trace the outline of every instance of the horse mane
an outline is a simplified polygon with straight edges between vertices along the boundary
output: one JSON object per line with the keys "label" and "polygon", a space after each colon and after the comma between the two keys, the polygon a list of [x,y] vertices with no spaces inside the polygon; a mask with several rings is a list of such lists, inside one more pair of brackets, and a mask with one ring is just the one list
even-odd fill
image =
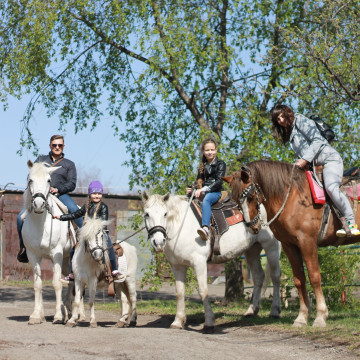
{"label": "horse mane", "polygon": [[[264,193],[265,197],[274,200],[283,200],[290,184],[292,170],[294,165],[288,163],[269,160],[257,160],[246,165],[250,169],[252,178],[261,188]],[[296,188],[300,192],[304,192],[305,181],[306,177],[305,172],[297,167],[295,167],[292,180],[292,189]]]}
{"label": "horse mane", "polygon": [[87,219],[87,220],[84,224],[79,230],[78,235],[79,233],[79,240],[81,241],[90,238],[95,235],[100,231],[102,230],[103,226],[108,225],[110,221],[105,221],[101,219],[95,219],[97,218],[93,219]]}

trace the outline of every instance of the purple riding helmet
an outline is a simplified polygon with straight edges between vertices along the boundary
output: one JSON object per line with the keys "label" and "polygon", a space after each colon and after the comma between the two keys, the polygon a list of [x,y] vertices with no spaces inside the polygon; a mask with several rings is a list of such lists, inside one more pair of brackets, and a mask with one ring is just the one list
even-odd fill
{"label": "purple riding helmet", "polygon": [[103,194],[103,186],[100,181],[92,181],[89,186],[88,189],[88,195],[90,195],[94,193],[99,193]]}

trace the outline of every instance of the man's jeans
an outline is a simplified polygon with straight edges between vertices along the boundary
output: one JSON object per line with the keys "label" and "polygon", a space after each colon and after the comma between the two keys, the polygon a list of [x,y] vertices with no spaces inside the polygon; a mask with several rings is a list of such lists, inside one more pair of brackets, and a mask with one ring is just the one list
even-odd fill
{"label": "man's jeans", "polygon": [[[77,205],[71,197],[67,194],[64,194],[59,196],[59,200],[65,205],[67,206],[69,214],[70,213],[77,211],[79,209]],[[78,227],[79,228],[81,228],[83,223],[83,217],[73,220]]]}
{"label": "man's jeans", "polygon": [[220,198],[221,196],[221,192],[207,192],[205,196],[202,205],[202,226],[207,226],[208,228],[210,227],[211,211],[211,206],[217,202]]}
{"label": "man's jeans", "polygon": [[[64,195],[59,196],[59,201],[60,199],[62,203],[68,207],[69,213],[73,212],[78,210],[78,207],[72,198],[67,194],[62,194]],[[17,229],[19,237],[20,245],[20,247],[24,247],[23,239],[22,236],[21,232],[23,224],[23,220],[21,219],[21,215],[24,213],[25,209],[22,209],[20,213],[18,214],[17,219]],[[74,220],[76,224],[80,229],[82,227],[83,219],[82,217],[75,220]]]}

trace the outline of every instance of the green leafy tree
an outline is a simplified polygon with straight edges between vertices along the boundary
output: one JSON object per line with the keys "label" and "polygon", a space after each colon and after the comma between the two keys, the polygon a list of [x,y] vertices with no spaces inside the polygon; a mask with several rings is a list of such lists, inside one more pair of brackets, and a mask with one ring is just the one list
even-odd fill
{"label": "green leafy tree", "polygon": [[[293,154],[287,149],[274,143],[267,113],[275,103],[286,102],[302,112],[322,115],[334,125],[342,141],[334,145],[342,152],[358,137],[358,50],[356,33],[358,21],[358,1],[272,0],[129,0],[3,0],[0,4],[0,98],[5,108],[8,94],[20,98],[26,93],[33,96],[23,121],[22,145],[37,150],[31,129],[31,116],[37,105],[45,106],[48,116],[57,114],[60,128],[73,123],[77,132],[86,127],[95,128],[104,116],[113,118],[114,135],[126,143],[130,159],[126,163],[132,170],[130,185],[148,186],[155,192],[164,193],[172,188],[181,193],[194,180],[199,159],[199,144],[204,137],[213,136],[219,141],[221,157],[225,159],[230,171],[238,167],[237,161],[245,162],[266,156],[285,161],[293,161]],[[347,163],[359,157],[343,154]]]}

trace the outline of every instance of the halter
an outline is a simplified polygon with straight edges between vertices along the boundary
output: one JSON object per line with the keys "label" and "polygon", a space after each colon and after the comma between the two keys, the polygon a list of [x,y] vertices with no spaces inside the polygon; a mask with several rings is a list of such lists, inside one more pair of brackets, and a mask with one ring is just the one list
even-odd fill
{"label": "halter", "polygon": [[104,236],[104,232],[101,228],[97,234],[96,233],[95,240],[96,246],[92,248],[90,248],[89,241],[88,239],[85,244],[86,244],[86,249],[84,250],[88,249],[89,252],[92,257],[93,257],[93,253],[97,250],[101,250],[102,252],[102,259],[104,258],[104,254],[107,249],[104,249],[103,246],[100,245],[98,239],[99,234],[102,233],[102,237]]}
{"label": "halter", "polygon": [[149,229],[147,226],[145,226],[148,233],[148,239],[154,234],[157,232],[161,232],[164,236],[166,240],[168,240],[168,236],[166,230],[163,226],[158,225]]}
{"label": "halter", "polygon": [[261,188],[257,183],[253,182],[250,169],[243,165],[241,169],[245,171],[249,174],[251,181],[250,185],[244,189],[238,197],[240,204],[242,199],[247,199],[255,192],[256,199],[257,203],[256,205],[257,213],[255,217],[251,220],[248,222],[244,221],[246,226],[250,227],[256,233],[260,232],[258,231],[260,230],[256,229],[255,228],[259,221],[263,227],[264,224],[260,216],[260,198],[259,194],[261,194],[265,202],[267,200],[266,199],[263,192]]}
{"label": "halter", "polygon": [[[48,198],[50,193],[49,191],[46,196],[42,193],[40,192],[38,192],[34,194],[31,194],[31,212],[33,209],[33,205],[32,205],[34,200],[38,197],[42,198],[45,202],[45,209],[50,213],[48,214],[53,215],[52,208],[49,204],[48,202]],[[27,187],[28,189],[29,187],[29,186]],[[31,191],[29,188],[30,191],[31,193]]]}
{"label": "halter", "polygon": [[[251,226],[249,227],[254,226],[252,223],[253,223],[254,220],[259,218],[260,210],[259,192],[263,197],[264,201],[266,201],[266,199],[262,190],[260,186],[252,180],[251,171],[247,166],[243,166],[242,165],[241,170],[243,170],[249,174],[251,180],[251,184],[246,188],[243,191],[239,196],[239,200],[244,198],[248,198],[254,190],[252,189],[247,189],[254,186],[257,200],[257,208],[258,212],[256,216],[253,220],[248,223],[245,222],[246,225]],[[286,196],[282,205],[278,211],[271,220],[264,224],[262,220],[260,218],[261,225],[265,227],[268,227],[280,214],[284,208],[290,193],[292,187],[294,175],[294,170],[296,166],[295,163],[292,166],[292,168],[289,187]],[[247,225],[250,224],[252,225]]]}

